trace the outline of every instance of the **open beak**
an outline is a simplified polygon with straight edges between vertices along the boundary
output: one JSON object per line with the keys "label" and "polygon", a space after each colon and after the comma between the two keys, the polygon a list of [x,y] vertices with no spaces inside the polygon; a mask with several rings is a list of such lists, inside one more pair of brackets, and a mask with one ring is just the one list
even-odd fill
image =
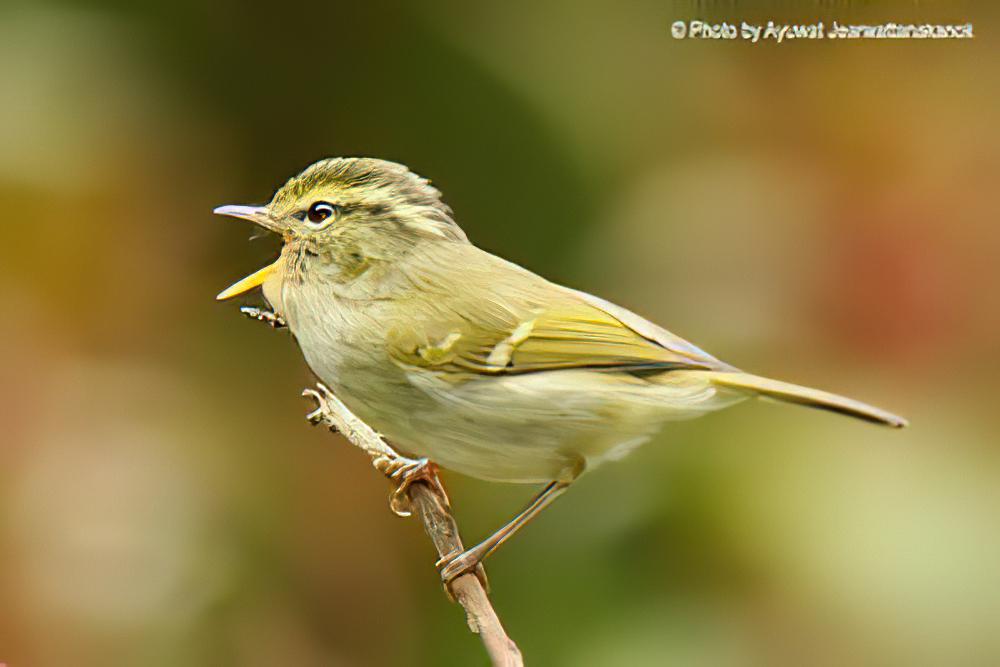
{"label": "open beak", "polygon": [[[248,220],[272,231],[280,231],[270,215],[266,207],[257,207],[237,205],[227,205],[216,208],[212,211],[216,214]],[[263,284],[277,269],[281,259],[238,281],[217,295],[216,300],[225,300],[237,296]]]}

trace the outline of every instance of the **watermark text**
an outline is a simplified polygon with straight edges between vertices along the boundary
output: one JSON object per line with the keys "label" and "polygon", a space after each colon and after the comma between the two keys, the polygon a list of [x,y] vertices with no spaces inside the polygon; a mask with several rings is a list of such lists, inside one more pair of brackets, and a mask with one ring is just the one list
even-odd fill
{"label": "watermark text", "polygon": [[671,26],[671,34],[676,39],[744,40],[753,43],[772,41],[779,44],[787,41],[807,39],[812,40],[895,39],[972,39],[974,35],[973,25],[907,24],[888,23],[876,25],[859,25],[841,24],[835,20],[830,26],[821,21],[808,24],[787,24],[770,21],[766,23],[730,22],[714,23],[698,20],[677,20]]}

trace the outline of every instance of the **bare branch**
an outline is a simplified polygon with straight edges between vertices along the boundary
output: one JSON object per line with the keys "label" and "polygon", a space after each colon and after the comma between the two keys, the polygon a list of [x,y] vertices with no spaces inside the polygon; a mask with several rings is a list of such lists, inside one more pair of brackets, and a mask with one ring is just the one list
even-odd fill
{"label": "bare branch", "polygon": [[[470,630],[479,635],[493,665],[508,667],[523,667],[523,659],[517,646],[507,635],[489,599],[485,585],[485,574],[480,569],[478,574],[469,573],[458,576],[445,590],[464,608]],[[373,466],[383,473],[399,469],[399,462],[412,462],[397,453],[372,429],[357,417],[324,385],[319,384],[316,389],[306,389],[303,394],[316,400],[318,408],[307,416],[313,424],[326,424],[331,430],[340,432],[347,440],[367,453],[372,459]],[[409,506],[419,517],[440,558],[464,551],[458,528],[435,472],[432,467],[428,472],[432,479],[418,478],[405,488]]]}

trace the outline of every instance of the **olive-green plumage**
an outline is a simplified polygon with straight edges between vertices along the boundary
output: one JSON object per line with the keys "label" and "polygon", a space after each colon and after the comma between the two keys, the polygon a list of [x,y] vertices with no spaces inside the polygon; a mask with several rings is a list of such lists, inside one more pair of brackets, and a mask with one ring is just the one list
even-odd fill
{"label": "olive-green plumage", "polygon": [[279,260],[266,271],[222,294],[228,296],[260,283],[268,300],[287,322],[313,371],[356,413],[407,453],[425,456],[443,466],[481,478],[515,482],[569,480],[604,460],[617,458],[653,435],[668,420],[697,416],[756,395],[828,410],[897,427],[905,420],[859,402],[820,391],[743,373],[635,314],[593,296],[557,285],[470,244],[436,189],[403,166],[375,159],[337,158],[318,162],[286,183],[264,208],[226,207],[218,212],[250,219],[282,235],[285,243]]}

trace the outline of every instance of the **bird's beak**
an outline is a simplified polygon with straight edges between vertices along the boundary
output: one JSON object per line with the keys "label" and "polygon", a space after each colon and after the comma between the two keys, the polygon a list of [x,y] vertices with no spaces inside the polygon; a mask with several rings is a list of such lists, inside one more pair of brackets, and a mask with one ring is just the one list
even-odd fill
{"label": "bird's beak", "polygon": [[250,221],[272,231],[279,231],[278,227],[272,218],[267,207],[263,206],[226,205],[214,208],[213,213],[220,215],[242,219]]}
{"label": "bird's beak", "polygon": [[[227,205],[216,208],[212,211],[216,214],[248,220],[272,231],[281,231],[266,207],[257,207],[237,205]],[[225,300],[244,293],[262,284],[276,271],[281,260],[275,262],[238,281],[217,295],[217,300]]]}
{"label": "bird's beak", "polygon": [[261,285],[276,271],[281,260],[279,260],[269,265],[262,268],[250,275],[240,280],[219,293],[216,298],[218,300],[226,300],[244,293],[256,287]]}

